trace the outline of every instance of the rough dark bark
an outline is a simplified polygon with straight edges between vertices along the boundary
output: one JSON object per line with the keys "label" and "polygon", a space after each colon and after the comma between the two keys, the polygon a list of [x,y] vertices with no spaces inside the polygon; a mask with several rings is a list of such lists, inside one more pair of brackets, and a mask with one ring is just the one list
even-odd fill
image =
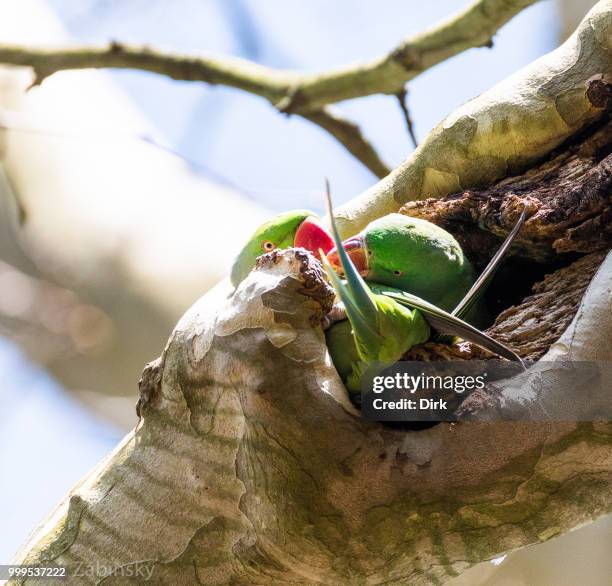
{"label": "rough dark bark", "polygon": [[526,209],[529,217],[521,231],[512,250],[516,254],[539,261],[549,261],[560,253],[577,252],[584,253],[608,249],[612,241],[612,122],[606,118],[560,148],[544,162],[523,174],[506,179],[489,188],[467,190],[439,199],[427,199],[408,203],[401,208],[400,213],[429,220],[446,228],[457,236],[469,257],[480,262],[488,260],[491,252],[513,227],[522,209]]}
{"label": "rough dark bark", "polygon": [[[612,123],[607,116],[558,149],[543,162],[523,174],[506,179],[487,189],[468,190],[439,199],[432,198],[408,203],[400,209],[400,213],[429,220],[448,229],[456,236],[469,257],[480,268],[486,263],[514,225],[523,207],[530,215],[509,254],[546,264],[552,262],[550,273],[533,285],[533,294],[503,311],[487,331],[492,336],[509,345],[525,360],[540,359],[566,329],[575,315],[588,284],[603,260],[612,243],[611,201],[612,193]],[[414,347],[405,357],[409,360],[492,359],[491,354],[467,342],[459,342],[453,345],[430,343]],[[598,80],[595,85],[600,93],[609,92],[610,85]],[[523,278],[519,264],[515,274],[505,277],[515,281]],[[573,262],[570,252],[592,252]],[[556,270],[554,266],[564,259],[570,265]]]}
{"label": "rough dark bark", "polygon": [[529,296],[519,305],[508,308],[497,317],[493,326],[487,330],[492,336],[511,345],[525,360],[536,360],[542,357],[559,338],[568,327],[575,316],[588,285],[606,257],[606,253],[600,252],[583,257],[565,268],[559,269],[534,285],[533,294]]}

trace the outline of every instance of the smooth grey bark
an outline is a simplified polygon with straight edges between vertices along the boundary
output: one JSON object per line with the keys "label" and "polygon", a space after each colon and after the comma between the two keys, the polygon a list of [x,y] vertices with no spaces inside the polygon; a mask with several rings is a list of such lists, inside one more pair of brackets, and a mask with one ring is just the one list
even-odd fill
{"label": "smooth grey bark", "polygon": [[[116,579],[126,565],[147,561],[156,580],[163,583],[318,584],[440,583],[475,563],[550,538],[612,510],[612,427],[610,423],[483,423],[441,424],[426,431],[406,433],[362,420],[353,409],[327,353],[319,323],[332,298],[317,263],[307,254],[292,250],[268,256],[233,295],[224,285],[205,296],[182,318],[161,358],[146,368],[141,382],[140,423],[134,432],[74,490],[22,550],[18,562],[63,564],[73,571],[82,563],[115,569]],[[570,328],[548,354],[555,360],[611,359],[609,290],[612,285],[612,254],[599,269]],[[94,582],[84,576],[73,583]]]}

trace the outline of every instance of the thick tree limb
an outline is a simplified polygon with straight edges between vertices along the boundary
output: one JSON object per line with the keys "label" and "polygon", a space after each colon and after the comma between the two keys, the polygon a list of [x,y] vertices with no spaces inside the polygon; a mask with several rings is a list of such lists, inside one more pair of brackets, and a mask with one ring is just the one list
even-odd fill
{"label": "thick tree limb", "polygon": [[178,80],[197,81],[234,87],[266,98],[283,112],[301,114],[327,131],[380,179],[390,172],[356,125],[325,109],[326,105],[347,99],[378,93],[396,94],[403,90],[405,83],[430,67],[469,48],[489,45],[495,32],[516,14],[536,0],[476,0],[465,10],[425,32],[405,40],[387,55],[369,63],[353,65],[328,72],[309,74],[278,70],[235,57],[194,56],[174,54],[147,47],[136,47],[112,41],[107,47],[38,48],[8,45],[0,45],[0,63],[32,67],[35,74],[33,85],[39,84],[47,77],[61,70],[92,68],[120,68],[139,69],[161,74]]}
{"label": "thick tree limb", "polygon": [[[20,562],[66,565],[70,572],[91,566],[114,569],[115,579],[125,567],[144,560],[158,583],[352,584],[356,581],[397,584],[438,584],[473,564],[552,537],[612,510],[612,428],[609,423],[531,423],[439,425],[426,431],[408,433],[359,419],[349,404],[345,390],[329,360],[319,323],[332,298],[316,261],[296,250],[268,256],[232,296],[224,287],[203,298],[179,323],[162,357],[146,369],[141,382],[140,423],[135,432],[81,484],[37,532],[19,556]],[[611,360],[609,300],[600,293],[612,284],[612,256],[599,270],[574,321],[556,355]],[[94,582],[84,577],[78,583]]]}
{"label": "thick tree limb", "polygon": [[408,201],[440,197],[466,189],[491,185],[506,176],[522,172],[605,112],[607,100],[602,99],[601,85],[608,86],[612,73],[612,0],[601,0],[585,18],[574,34],[560,47],[459,108],[439,124],[412,155],[386,178],[352,201],[335,211],[344,237],[354,234],[375,218],[396,211]]}

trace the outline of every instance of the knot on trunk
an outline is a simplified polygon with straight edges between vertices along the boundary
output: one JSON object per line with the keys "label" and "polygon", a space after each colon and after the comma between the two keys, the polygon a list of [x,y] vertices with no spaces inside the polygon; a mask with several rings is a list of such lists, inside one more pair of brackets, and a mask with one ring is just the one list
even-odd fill
{"label": "knot on trunk", "polygon": [[607,110],[612,109],[612,76],[603,74],[594,77],[587,81],[587,97],[593,106]]}
{"label": "knot on trunk", "polygon": [[161,386],[162,372],[162,357],[158,357],[157,359],[148,363],[143,370],[141,377],[138,384],[139,386],[140,396],[136,405],[136,414],[140,418],[147,406],[153,402],[159,394]]}

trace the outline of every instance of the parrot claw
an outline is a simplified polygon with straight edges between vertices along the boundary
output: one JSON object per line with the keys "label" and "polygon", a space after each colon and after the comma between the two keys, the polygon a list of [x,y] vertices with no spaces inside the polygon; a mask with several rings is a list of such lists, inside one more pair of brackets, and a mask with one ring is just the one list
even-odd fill
{"label": "parrot claw", "polygon": [[343,303],[339,303],[335,304],[330,312],[324,316],[321,323],[324,331],[328,329],[334,324],[340,321],[347,319],[347,315],[346,310]]}

